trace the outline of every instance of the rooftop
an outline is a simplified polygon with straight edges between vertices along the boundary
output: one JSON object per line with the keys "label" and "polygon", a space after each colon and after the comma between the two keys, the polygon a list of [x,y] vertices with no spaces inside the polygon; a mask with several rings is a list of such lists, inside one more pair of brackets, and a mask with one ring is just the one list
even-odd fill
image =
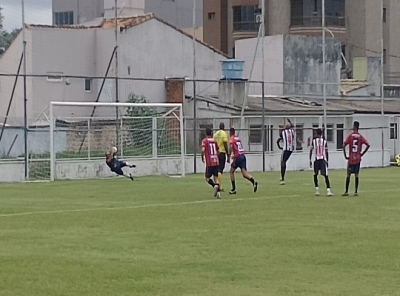
{"label": "rooftop", "polygon": [[[270,114],[313,115],[319,115],[323,114],[323,99],[321,98],[306,99],[298,97],[287,97],[265,96],[265,113]],[[349,98],[335,99],[327,99],[326,104],[327,115],[340,115],[363,114],[381,114],[381,101],[372,99],[364,100],[352,100],[350,96]],[[249,96],[247,106],[245,110],[245,114],[251,114],[260,113],[262,110],[262,101],[261,96]],[[221,102],[215,97],[197,96],[197,99],[222,108],[227,108],[235,112],[240,112],[242,106],[237,106],[231,105]],[[384,102],[384,110],[385,114],[400,114],[400,100],[385,100]]]}
{"label": "rooftop", "polygon": [[[101,19],[96,19],[88,23],[79,25],[67,25],[61,26],[43,25],[27,24],[26,27],[28,29],[57,29],[76,30],[99,29],[97,28],[108,29],[115,28],[115,19],[103,19],[99,18]],[[148,14],[142,15],[141,16],[121,17],[117,18],[117,24],[120,32],[144,23],[150,20],[154,19],[170,27],[184,35],[190,38],[194,38],[192,35],[176,27],[157,17],[152,13]],[[204,46],[221,55],[228,57],[226,54],[214,47],[196,38],[196,41]]]}

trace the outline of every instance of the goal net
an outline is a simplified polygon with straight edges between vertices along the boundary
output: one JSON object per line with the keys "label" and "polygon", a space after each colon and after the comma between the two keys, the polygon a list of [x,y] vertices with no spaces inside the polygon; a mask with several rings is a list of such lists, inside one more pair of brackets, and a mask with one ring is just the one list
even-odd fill
{"label": "goal net", "polygon": [[134,163],[137,167],[132,175],[185,175],[183,117],[182,104],[165,103],[161,104],[139,103],[88,103],[66,102],[52,102],[49,109],[50,131],[50,180],[61,179],[78,179],[108,177],[113,175],[105,162],[105,152],[113,147],[117,148],[117,158],[123,160]]}

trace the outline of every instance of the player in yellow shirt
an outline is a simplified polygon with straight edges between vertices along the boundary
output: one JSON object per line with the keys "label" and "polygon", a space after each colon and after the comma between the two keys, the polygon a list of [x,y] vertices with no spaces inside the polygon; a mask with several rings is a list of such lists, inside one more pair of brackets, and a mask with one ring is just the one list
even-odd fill
{"label": "player in yellow shirt", "polygon": [[214,139],[217,143],[219,150],[219,165],[218,180],[221,191],[223,190],[222,187],[222,174],[224,170],[226,161],[228,164],[230,161],[229,154],[227,157],[228,147],[228,138],[227,134],[224,129],[226,127],[222,121],[219,126],[219,130],[215,133],[213,137]]}

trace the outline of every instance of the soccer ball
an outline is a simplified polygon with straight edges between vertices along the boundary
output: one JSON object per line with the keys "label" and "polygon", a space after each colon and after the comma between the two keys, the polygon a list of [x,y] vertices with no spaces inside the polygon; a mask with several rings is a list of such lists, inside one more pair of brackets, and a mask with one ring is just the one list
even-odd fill
{"label": "soccer ball", "polygon": [[117,153],[117,148],[116,147],[112,147],[111,150],[112,153],[115,154]]}

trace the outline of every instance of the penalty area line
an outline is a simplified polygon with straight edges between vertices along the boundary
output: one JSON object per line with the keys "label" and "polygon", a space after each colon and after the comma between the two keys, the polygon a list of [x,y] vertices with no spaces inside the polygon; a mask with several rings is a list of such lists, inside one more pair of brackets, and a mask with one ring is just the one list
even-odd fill
{"label": "penalty area line", "polygon": [[141,205],[121,207],[95,208],[74,209],[68,210],[41,211],[24,212],[18,213],[0,214],[0,218],[20,216],[36,215],[53,214],[58,214],[80,212],[108,211],[119,210],[140,209],[144,208],[161,207],[172,207],[177,206],[192,205],[210,203],[226,202],[241,201],[246,201],[265,200],[270,199],[289,198],[298,197],[301,195],[284,195],[280,196],[275,196],[253,197],[247,198],[225,199],[216,200],[218,199],[203,200],[174,203],[145,204]]}

